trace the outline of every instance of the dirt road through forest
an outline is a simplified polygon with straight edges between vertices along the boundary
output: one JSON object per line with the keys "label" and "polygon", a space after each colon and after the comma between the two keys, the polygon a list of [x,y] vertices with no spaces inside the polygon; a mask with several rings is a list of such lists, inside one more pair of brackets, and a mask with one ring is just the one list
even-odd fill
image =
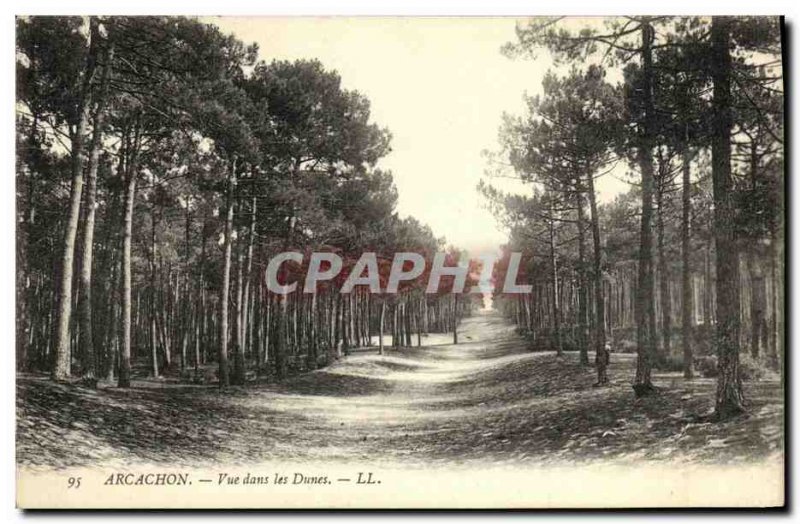
{"label": "dirt road through forest", "polygon": [[106,386],[97,391],[52,383],[42,377],[18,376],[18,460],[27,465],[64,466],[103,462],[162,462],[191,465],[210,463],[242,464],[269,461],[356,461],[413,465],[538,462],[555,463],[597,459],[640,460],[742,461],[774,454],[782,448],[780,386],[774,381],[751,382],[745,387],[750,403],[750,415],[718,425],[699,418],[713,407],[713,379],[684,380],[679,373],[657,374],[655,383],[664,389],[657,397],[635,400],[630,386],[635,356],[614,353],[610,370],[611,386],[595,389],[593,367],[580,366],[576,352],[559,357],[551,352],[530,352],[511,324],[494,311],[480,311],[459,325],[459,345],[452,345],[451,335],[437,334],[423,338],[423,346],[389,351],[382,357],[373,350],[357,352],[326,368],[271,384],[256,384],[221,392],[215,387],[139,381],[129,391]]}

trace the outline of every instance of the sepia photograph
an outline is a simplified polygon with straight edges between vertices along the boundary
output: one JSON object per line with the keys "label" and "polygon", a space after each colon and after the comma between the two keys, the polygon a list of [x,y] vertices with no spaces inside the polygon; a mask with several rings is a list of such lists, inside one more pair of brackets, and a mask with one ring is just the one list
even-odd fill
{"label": "sepia photograph", "polygon": [[192,16],[117,15],[53,16],[16,14],[15,23],[15,421],[16,504],[19,509],[486,509],[786,508],[788,358],[785,121],[786,22],[782,16]]}

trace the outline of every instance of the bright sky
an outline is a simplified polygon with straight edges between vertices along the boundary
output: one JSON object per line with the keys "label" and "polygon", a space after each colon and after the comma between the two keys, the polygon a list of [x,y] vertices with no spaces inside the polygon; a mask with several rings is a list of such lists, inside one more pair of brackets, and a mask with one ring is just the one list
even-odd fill
{"label": "bright sky", "polygon": [[[263,60],[317,58],[328,68],[339,72],[345,88],[358,90],[371,100],[373,121],[393,132],[392,153],[380,162],[380,167],[392,170],[399,193],[398,211],[404,216],[411,215],[431,226],[435,234],[476,256],[485,252],[494,252],[506,239],[475,188],[488,166],[480,151],[497,148],[497,135],[503,111],[519,114],[523,111],[523,92],[536,93],[540,91],[542,78],[551,64],[546,54],[535,60],[509,59],[500,54],[500,46],[515,38],[515,18],[330,18],[224,17],[204,18],[248,43],[257,42]],[[610,177],[597,187],[603,201],[625,187]],[[495,184],[506,188],[515,187],[501,181]]]}

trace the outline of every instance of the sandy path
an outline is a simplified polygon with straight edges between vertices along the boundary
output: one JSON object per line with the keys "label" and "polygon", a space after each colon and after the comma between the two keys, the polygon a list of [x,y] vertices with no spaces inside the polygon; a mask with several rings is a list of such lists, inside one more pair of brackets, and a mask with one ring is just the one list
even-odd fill
{"label": "sandy path", "polygon": [[611,386],[593,389],[594,369],[579,364],[576,353],[558,357],[552,352],[529,353],[512,326],[493,311],[482,311],[460,324],[458,346],[447,333],[423,338],[423,346],[389,351],[381,357],[375,350],[358,352],[316,372],[291,377],[277,384],[250,385],[221,392],[214,386],[164,385],[142,382],[128,391],[110,387],[96,391],[51,383],[43,377],[19,376],[17,406],[18,460],[27,465],[64,466],[93,463],[247,464],[280,461],[424,465],[537,463],[594,460],[691,460],[740,461],[777,453],[782,449],[782,406],[780,385],[774,381],[751,383],[745,388],[751,405],[750,416],[719,425],[698,419],[713,406],[713,379],[683,380],[678,373],[657,373],[656,384],[664,388],[659,396],[635,401],[630,387],[634,356],[613,354],[610,370]]}

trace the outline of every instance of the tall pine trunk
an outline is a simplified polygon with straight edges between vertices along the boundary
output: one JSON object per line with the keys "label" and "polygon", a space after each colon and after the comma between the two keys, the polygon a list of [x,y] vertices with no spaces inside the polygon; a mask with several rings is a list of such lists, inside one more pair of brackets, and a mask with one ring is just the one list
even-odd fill
{"label": "tall pine trunk", "polygon": [[633,388],[637,397],[652,394],[655,390],[651,381],[651,372],[655,353],[654,298],[654,283],[652,263],[652,228],[654,173],[652,153],[653,145],[653,119],[654,115],[652,57],[652,45],[654,37],[654,30],[648,22],[644,22],[642,29],[642,59],[643,81],[642,94],[644,110],[644,118],[642,134],[639,139],[638,157],[642,178],[642,204],[638,274],[638,281],[636,297],[637,343],[637,366]]}
{"label": "tall pine trunk", "polygon": [[671,335],[672,327],[670,282],[669,273],[669,269],[666,257],[665,240],[664,211],[664,206],[665,178],[669,167],[665,165],[663,174],[661,173],[659,186],[657,190],[657,206],[658,210],[657,221],[657,245],[660,305],[662,325],[662,349],[659,359],[662,363],[671,356]]}
{"label": "tall pine trunk", "polygon": [[555,209],[551,199],[550,205],[549,230],[550,258],[553,284],[551,297],[553,313],[553,322],[556,350],[558,356],[562,355],[563,349],[561,333],[559,299],[558,260],[557,262],[555,231]]}
{"label": "tall pine trunk", "polygon": [[[132,261],[131,257],[132,239],[132,229],[137,179],[135,154],[134,159],[127,167],[127,183],[125,201],[125,210],[123,222],[123,239],[122,270],[123,284],[122,297],[123,301],[122,312],[123,337],[119,365],[118,386],[125,388],[130,387],[131,372],[132,334]],[[138,146],[138,131],[136,142]]]}
{"label": "tall pine trunk", "polygon": [[228,302],[229,296],[232,250],[233,219],[234,219],[233,198],[236,185],[236,157],[231,161],[227,178],[226,199],[226,217],[224,229],[224,263],[220,296],[220,314],[218,355],[219,371],[219,387],[223,388],[230,385],[230,375],[228,365],[228,344],[229,306]]}
{"label": "tall pine trunk", "polygon": [[[243,243],[240,235],[237,235],[236,250],[236,287],[234,300],[235,304],[233,329],[234,339],[234,348],[233,346],[234,360],[233,373],[231,379],[232,384],[237,385],[244,385],[245,381],[245,366],[244,343],[243,339],[245,330],[244,319],[245,304],[243,304],[244,290],[243,280],[244,276]],[[239,211],[241,214],[241,206],[239,206]]]}
{"label": "tall pine trunk", "polygon": [[682,185],[682,207],[681,230],[681,254],[682,258],[681,279],[682,306],[681,317],[681,336],[683,359],[683,370],[685,378],[693,378],[693,358],[691,342],[692,317],[693,299],[690,279],[691,275],[690,256],[690,228],[691,196],[690,173],[691,153],[687,142],[683,148]]}
{"label": "tall pine trunk", "polygon": [[[579,346],[580,363],[583,365],[589,365],[587,328],[588,320],[588,301],[586,267],[586,246],[584,224],[585,226],[585,212],[583,204],[583,189],[579,179],[576,186],[577,221],[576,226],[578,238],[578,331],[577,342]],[[530,315],[526,313],[525,318],[526,325],[529,323]],[[525,297],[520,297],[522,304],[527,306],[525,301]],[[528,328],[533,331],[532,322]]]}
{"label": "tall pine trunk", "polygon": [[90,115],[91,98],[90,94],[92,81],[96,67],[97,49],[98,21],[96,17],[90,17],[89,46],[80,94],[76,109],[77,116],[71,134],[71,176],[70,199],[62,247],[59,288],[57,296],[58,304],[55,340],[51,376],[55,380],[63,380],[71,376],[70,330],[73,296],[72,292],[74,255],[84,182],[84,171],[86,151],[85,141]]}
{"label": "tall pine trunk", "polygon": [[744,411],[744,398],[739,368],[739,334],[740,328],[739,265],[734,226],[735,206],[733,198],[731,172],[731,133],[732,127],[731,88],[730,19],[725,17],[713,17],[711,23],[713,98],[712,169],[714,205],[714,232],[716,252],[716,273],[717,277],[716,296],[717,315],[716,338],[718,369],[715,416],[722,421]]}
{"label": "tall pine trunk", "polygon": [[602,385],[608,383],[607,371],[610,355],[606,347],[606,336],[605,305],[603,287],[602,262],[602,249],[600,233],[600,223],[593,174],[588,172],[588,192],[590,203],[591,223],[593,247],[593,274],[595,309],[594,328],[595,362],[597,374],[597,384]]}
{"label": "tall pine trunk", "polygon": [[[81,349],[82,366],[81,374],[84,381],[91,385],[96,385],[98,363],[93,342],[92,305],[92,272],[96,206],[97,177],[105,115],[105,102],[113,52],[113,47],[109,47],[104,56],[104,62],[99,94],[97,98],[93,118],[94,127],[91,141],[86,184],[86,210],[85,215],[81,273],[80,277],[81,293],[79,299],[79,311],[81,327],[80,331],[81,337],[80,343]],[[98,24],[92,24],[92,40],[99,39]]]}
{"label": "tall pine trunk", "polygon": [[[155,203],[151,207],[150,257],[149,286],[149,318],[151,361],[151,369],[153,377],[159,377],[158,346],[158,337],[157,314],[158,309],[157,294],[156,235],[156,218]],[[155,177],[151,176],[151,186],[155,187]]]}
{"label": "tall pine trunk", "polygon": [[[242,322],[244,327],[242,342],[244,352],[247,347],[253,347],[252,343],[248,342],[247,330],[247,326],[253,323],[250,312],[247,305],[251,303],[252,275],[253,251],[254,247],[257,210],[257,199],[254,195],[251,199],[250,221],[248,233],[247,248],[244,271],[244,279],[243,302],[245,306]],[[253,315],[257,310],[253,307]]]}
{"label": "tall pine trunk", "polygon": [[453,305],[452,332],[453,330],[453,343],[458,345],[458,327],[459,317],[458,313],[459,303],[459,293],[454,292]]}

